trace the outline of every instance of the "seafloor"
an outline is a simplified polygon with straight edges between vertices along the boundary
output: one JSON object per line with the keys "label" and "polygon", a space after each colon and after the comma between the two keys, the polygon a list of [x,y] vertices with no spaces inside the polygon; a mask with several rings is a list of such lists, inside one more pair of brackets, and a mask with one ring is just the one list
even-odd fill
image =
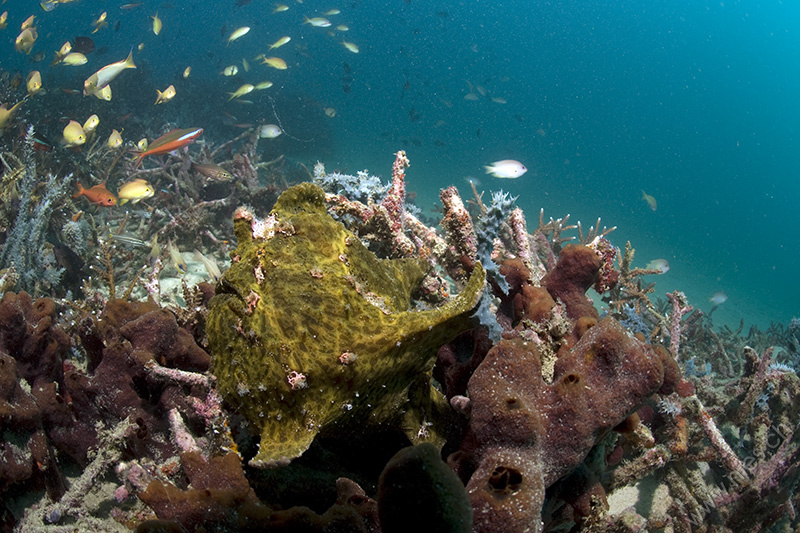
{"label": "seafloor", "polygon": [[[758,329],[718,327],[678,291],[657,296],[650,281],[661,271],[638,268],[631,243],[614,243],[614,232],[521,211],[508,195],[477,191],[465,201],[454,187],[441,190],[441,217],[428,220],[407,200],[405,178],[409,161],[398,151],[389,184],[365,173],[352,176],[308,168],[285,157],[262,161],[253,128],[218,146],[199,141],[175,153],[146,158],[138,169],[124,151],[94,147],[68,154],[68,163],[40,147],[32,129],[2,149],[0,289],[0,522],[3,531],[211,531],[464,532],[585,531],[714,532],[795,531],[800,437],[795,438],[800,408],[800,321]],[[120,184],[138,179],[152,183],[156,197],[109,209],[72,196],[77,185]],[[212,163],[226,172],[205,174],[195,165]]]}

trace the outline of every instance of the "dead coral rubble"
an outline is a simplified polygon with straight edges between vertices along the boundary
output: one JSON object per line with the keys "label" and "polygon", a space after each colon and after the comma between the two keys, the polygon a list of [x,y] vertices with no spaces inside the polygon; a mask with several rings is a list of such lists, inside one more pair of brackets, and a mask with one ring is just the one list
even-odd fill
{"label": "dead coral rubble", "polygon": [[[435,518],[440,531],[501,531],[643,532],[790,531],[798,528],[800,464],[800,378],[800,322],[765,332],[714,331],[710,316],[694,310],[680,292],[671,293],[669,302],[650,302],[655,287],[642,279],[658,271],[635,268],[630,244],[621,255],[597,228],[586,233],[562,219],[543,221],[529,234],[523,213],[506,194],[496,193],[488,209],[475,189],[472,214],[453,187],[443,190],[441,230],[427,225],[409,211],[405,197],[407,158],[396,153],[392,185],[358,198],[305,185],[290,193],[313,200],[310,211],[284,201],[266,220],[241,209],[236,227],[239,244],[290,242],[297,248],[258,249],[232,257],[246,282],[217,286],[218,298],[235,311],[233,321],[214,316],[205,329],[209,286],[187,298],[191,309],[167,310],[154,303],[98,299],[71,306],[85,311],[60,320],[55,301],[6,292],[0,302],[0,477],[0,524],[5,531],[98,530],[328,531],[373,533],[425,528]],[[370,357],[350,340],[328,351],[324,370],[294,365],[310,353],[319,355],[319,324],[331,323],[340,339],[354,333],[329,316],[319,316],[317,288],[335,282],[336,290],[327,307],[341,312],[343,293],[381,318],[360,327],[426,312],[415,307],[452,305],[451,287],[471,296],[451,328],[424,327],[398,339],[382,331],[365,337],[391,358],[424,345],[425,364],[409,366]],[[269,411],[275,425],[297,414],[296,434],[315,436],[291,464],[271,469],[248,469],[246,461],[259,453],[257,440],[275,447],[290,436],[278,429],[268,433],[224,402],[209,367],[222,368],[219,349],[210,355],[199,346],[209,334],[212,348],[238,338],[261,357],[269,357],[262,329],[249,326],[279,315],[272,326],[285,332],[269,351],[293,355],[273,368],[279,393],[259,390],[265,366],[240,362],[242,351],[227,354],[231,374],[250,368],[254,386],[229,378],[222,393],[255,401],[251,414]],[[379,296],[393,285],[375,267],[389,257],[416,267],[414,296],[407,290],[394,308]],[[430,440],[437,425],[413,408],[419,403],[447,420],[447,432],[431,444],[402,449],[411,442]],[[317,433],[319,418],[303,418],[341,391],[328,427]],[[236,154],[228,166],[254,184],[259,170],[245,154]],[[147,171],[175,181],[189,169],[175,161]],[[468,319],[485,275],[477,262],[479,253],[491,275],[474,321]],[[311,244],[328,252],[295,272],[277,267],[311,256]],[[398,401],[380,405],[363,384],[377,389],[390,388]],[[175,232],[192,212],[156,215]],[[604,298],[609,313],[601,316],[585,293],[593,287]],[[21,513],[19,497],[35,491],[43,500]],[[292,290],[293,300],[276,315],[275,295]],[[639,491],[635,506],[620,508],[621,493]],[[227,210],[245,193],[234,191],[219,206]],[[336,241],[320,237],[322,222],[335,229]],[[455,339],[439,348],[430,383],[431,353],[446,338]],[[567,245],[571,229],[579,229],[581,245]],[[375,407],[384,407],[378,424],[367,424]],[[288,325],[304,320],[303,337]],[[290,285],[266,292],[264,283]],[[318,398],[304,409],[299,398]],[[326,210],[342,220],[331,225]]]}
{"label": "dead coral rubble", "polygon": [[[172,314],[151,303],[108,302],[101,317],[85,316],[77,326],[79,342],[74,343],[56,322],[56,307],[52,299],[42,298],[34,301],[25,293],[6,292],[0,302],[0,377],[3,383],[0,402],[4,416],[0,420],[4,435],[0,448],[6,460],[0,475],[0,491],[45,486],[49,502],[29,509],[22,523],[32,527],[43,520],[53,522],[90,519],[72,485],[65,484],[61,470],[67,464],[93,472],[87,483],[97,476],[102,476],[122,459],[159,463],[181,451],[175,425],[167,415],[173,408],[183,413],[194,427],[208,428],[210,442],[218,446],[214,432],[222,430],[224,418],[221,412],[196,408],[207,405],[213,394],[211,389],[180,382],[179,372],[192,373],[206,370],[211,362],[209,356],[177,322]],[[73,346],[83,349],[85,357],[79,357]],[[54,507],[63,498],[70,501]],[[116,450],[107,455],[103,450]]]}

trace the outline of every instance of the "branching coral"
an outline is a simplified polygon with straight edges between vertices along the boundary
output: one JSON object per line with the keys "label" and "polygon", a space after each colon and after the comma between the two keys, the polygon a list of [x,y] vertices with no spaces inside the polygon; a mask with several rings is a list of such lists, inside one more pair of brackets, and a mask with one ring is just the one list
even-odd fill
{"label": "branching coral", "polygon": [[0,253],[0,267],[7,268],[13,265],[19,276],[18,284],[20,289],[35,294],[40,294],[56,286],[64,269],[59,268],[46,235],[52,214],[63,200],[71,180],[71,175],[65,177],[49,174],[43,184],[37,171],[33,153],[34,132],[32,126],[27,133],[23,158],[25,169],[19,184],[19,193],[20,199],[13,225]]}

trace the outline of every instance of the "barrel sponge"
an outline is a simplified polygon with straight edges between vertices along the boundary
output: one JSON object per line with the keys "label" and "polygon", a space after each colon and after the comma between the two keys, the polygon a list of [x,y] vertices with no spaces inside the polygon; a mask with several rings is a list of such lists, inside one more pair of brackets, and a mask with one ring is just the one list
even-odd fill
{"label": "barrel sponge", "polygon": [[383,533],[406,533],[416,531],[434,531],[438,533],[470,533],[472,529],[472,510],[464,487],[458,477],[441,459],[438,449],[430,443],[424,443],[405,448],[396,453],[387,464],[379,478],[378,491],[378,515]]}
{"label": "barrel sponge", "polygon": [[606,317],[588,329],[571,349],[561,354],[556,363],[552,383],[543,379],[541,369],[541,353],[537,344],[520,338],[504,339],[491,349],[470,380],[468,387],[471,409],[467,450],[462,445],[462,451],[477,467],[466,486],[474,512],[476,533],[500,531],[497,524],[504,524],[502,531],[540,531],[540,512],[545,489],[578,466],[603,435],[621,422],[647,398],[661,387],[664,379],[663,359],[647,344],[633,337],[614,318]]}

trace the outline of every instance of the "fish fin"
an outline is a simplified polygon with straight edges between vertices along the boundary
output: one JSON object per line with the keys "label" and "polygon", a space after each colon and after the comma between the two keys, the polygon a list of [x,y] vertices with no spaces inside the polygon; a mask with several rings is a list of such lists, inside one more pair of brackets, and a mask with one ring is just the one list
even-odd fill
{"label": "fish fin", "polygon": [[121,199],[119,202],[119,204],[120,206],[125,204],[126,202],[127,204],[128,199]]}
{"label": "fish fin", "polygon": [[138,169],[141,164],[142,161],[146,154],[147,153],[137,150],[132,150],[130,151],[136,155],[136,157],[134,167],[134,169]]}
{"label": "fish fin", "polygon": [[86,190],[84,186],[79,182],[77,182],[78,189],[78,193],[73,194],[72,198],[77,198],[81,196],[85,191]]}
{"label": "fish fin", "polygon": [[125,68],[137,68],[133,60],[133,45],[130,50],[129,54],[125,61]]}
{"label": "fish fin", "polygon": [[492,166],[484,165],[485,172],[488,174],[493,174],[494,170],[494,167]]}

